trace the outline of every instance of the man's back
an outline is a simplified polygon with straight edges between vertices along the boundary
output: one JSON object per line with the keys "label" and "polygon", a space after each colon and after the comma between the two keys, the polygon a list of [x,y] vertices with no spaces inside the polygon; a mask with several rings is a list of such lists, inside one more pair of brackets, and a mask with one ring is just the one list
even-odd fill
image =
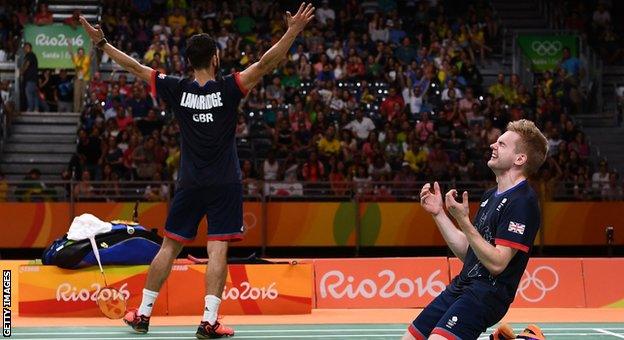
{"label": "man's back", "polygon": [[242,90],[237,80],[238,74],[229,75],[218,81],[209,81],[202,86],[195,81],[188,79],[159,74],[155,71],[152,77],[152,87],[173,111],[180,125],[181,133],[181,159],[179,179],[181,187],[198,186],[207,186],[217,184],[238,183],[241,179],[239,161],[236,151],[235,132],[238,105],[242,97],[246,94],[246,90]]}

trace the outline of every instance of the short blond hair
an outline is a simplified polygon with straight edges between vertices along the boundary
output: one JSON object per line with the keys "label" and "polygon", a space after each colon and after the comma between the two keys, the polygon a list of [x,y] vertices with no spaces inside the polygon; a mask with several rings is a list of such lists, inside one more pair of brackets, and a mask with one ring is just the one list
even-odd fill
{"label": "short blond hair", "polygon": [[548,149],[548,143],[546,138],[536,125],[532,121],[524,119],[511,122],[509,122],[506,130],[514,132],[520,135],[521,141],[516,146],[516,152],[526,153],[527,157],[527,160],[525,168],[525,175],[530,176],[537,172],[544,162],[545,161]]}

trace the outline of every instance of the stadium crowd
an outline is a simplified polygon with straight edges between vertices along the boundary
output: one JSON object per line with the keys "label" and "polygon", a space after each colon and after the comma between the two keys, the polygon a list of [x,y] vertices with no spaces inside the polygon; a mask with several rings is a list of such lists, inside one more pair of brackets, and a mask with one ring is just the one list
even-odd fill
{"label": "stadium crowd", "polygon": [[[298,38],[280,69],[254,88],[242,103],[236,129],[243,179],[249,194],[268,193],[297,195],[302,192],[295,184],[306,182],[306,187],[323,188],[322,193],[342,196],[351,190],[380,199],[392,199],[393,193],[410,188],[416,192],[416,182],[435,178],[442,181],[472,181],[488,187],[493,179],[486,162],[490,155],[489,146],[500,136],[509,121],[524,118],[533,119],[548,137],[550,152],[536,182],[548,200],[563,192],[565,197],[577,199],[619,199],[623,192],[616,174],[603,162],[595,166],[589,161],[591,152],[584,135],[569,117],[580,108],[575,82],[582,74],[582,66],[574,56],[564,56],[557,70],[546,72],[533,89],[522,84],[517,75],[499,74],[496,83],[485,87],[479,69],[500,40],[499,24],[487,2],[431,1],[324,1],[318,4],[315,22]],[[131,80],[123,73],[114,73],[110,80],[95,72],[88,82],[88,96],[82,113],[77,150],[62,178],[79,180],[72,193],[87,199],[99,193],[117,191],[121,180],[175,180],[180,157],[179,128],[162,101],[151,96],[148,84]],[[172,0],[166,1],[133,0],[123,1],[104,1],[102,26],[109,41],[142,62],[164,73],[181,76],[193,76],[184,57],[185,39],[200,31],[214,35],[221,49],[222,74],[238,71],[256,61],[286,29],[282,16],[286,9],[277,3],[258,1],[229,2]],[[45,96],[69,102],[73,95],[69,77],[63,70]],[[144,192],[147,199],[160,200],[171,194],[166,186],[151,186]],[[292,184],[274,192],[262,182],[275,181]],[[94,180],[111,181],[106,189],[89,183]],[[111,62],[106,55],[97,57],[103,64]],[[393,183],[371,184],[380,181]]]}

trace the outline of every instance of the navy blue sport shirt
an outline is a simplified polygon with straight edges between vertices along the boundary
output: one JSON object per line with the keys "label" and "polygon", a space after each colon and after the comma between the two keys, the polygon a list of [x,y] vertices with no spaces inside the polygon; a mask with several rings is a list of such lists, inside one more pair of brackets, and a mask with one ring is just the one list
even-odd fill
{"label": "navy blue sport shirt", "polygon": [[503,299],[510,304],[513,300],[519,283],[529,259],[529,252],[539,229],[540,219],[540,214],[537,195],[525,180],[513,187],[502,193],[497,193],[496,188],[488,190],[481,200],[480,207],[473,222],[474,226],[485,240],[494,245],[501,245],[517,249],[516,253],[502,273],[496,276],[491,275],[481,263],[469,245],[461,272],[455,280],[455,286],[451,285],[450,289],[459,288],[468,285],[474,280],[484,281],[494,285],[503,286],[502,292],[506,293]]}
{"label": "navy blue sport shirt", "polygon": [[236,147],[235,133],[237,118],[237,108],[241,100],[248,92],[240,82],[238,73],[230,74],[217,81],[209,81],[201,87],[197,81],[163,74],[153,70],[151,77],[151,91],[165,102],[172,110],[179,123],[181,132],[181,159],[178,179],[180,188],[185,188],[220,184],[239,183],[241,179],[241,172]]}

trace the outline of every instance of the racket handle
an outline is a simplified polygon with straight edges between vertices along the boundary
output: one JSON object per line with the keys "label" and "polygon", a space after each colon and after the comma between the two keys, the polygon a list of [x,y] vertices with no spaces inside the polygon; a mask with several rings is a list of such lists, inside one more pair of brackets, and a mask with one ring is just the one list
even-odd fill
{"label": "racket handle", "polygon": [[101,261],[98,248],[96,244],[94,236],[89,238],[92,247],[93,249],[94,255],[98,264],[100,271],[104,279],[105,286],[108,286],[101,262]]}

